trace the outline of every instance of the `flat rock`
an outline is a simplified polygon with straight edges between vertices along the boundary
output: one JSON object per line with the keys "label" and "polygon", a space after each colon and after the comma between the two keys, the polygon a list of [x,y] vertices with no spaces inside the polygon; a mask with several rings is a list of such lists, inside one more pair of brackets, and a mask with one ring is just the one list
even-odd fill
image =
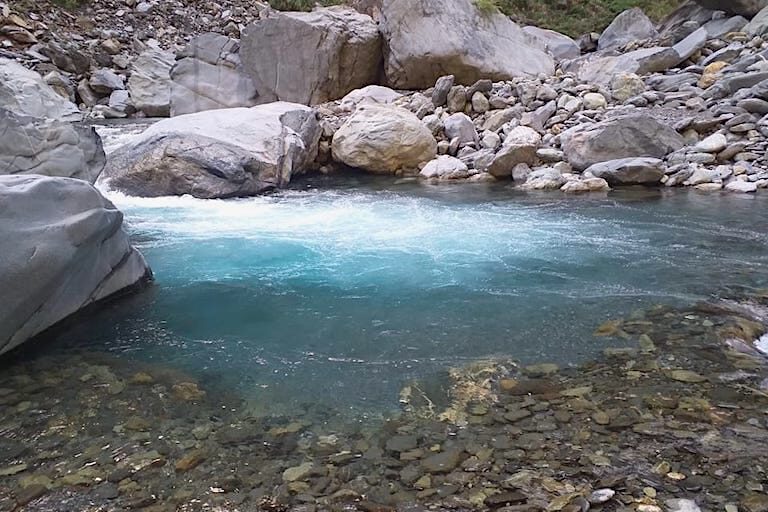
{"label": "flat rock", "polygon": [[435,474],[444,473],[449,473],[460,464],[462,457],[462,453],[460,450],[452,449],[447,450],[428,457],[421,461],[422,468],[427,472]]}
{"label": "flat rock", "polygon": [[691,383],[699,383],[706,382],[707,378],[693,371],[687,370],[672,370],[668,372],[668,376],[672,379],[680,382]]}
{"label": "flat rock", "polygon": [[575,169],[582,170],[596,163],[626,158],[643,157],[662,158],[668,154],[683,147],[685,141],[674,129],[647,114],[634,114],[618,117],[597,123],[579,125],[564,132],[561,136],[562,147],[569,162]]}

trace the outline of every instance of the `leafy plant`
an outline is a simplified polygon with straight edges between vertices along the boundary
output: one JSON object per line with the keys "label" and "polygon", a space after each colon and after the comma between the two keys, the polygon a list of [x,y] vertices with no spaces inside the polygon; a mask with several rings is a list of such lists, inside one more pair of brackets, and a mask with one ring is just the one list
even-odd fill
{"label": "leafy plant", "polygon": [[498,0],[474,0],[475,4],[480,12],[487,14],[492,14],[490,13],[498,12],[499,10]]}

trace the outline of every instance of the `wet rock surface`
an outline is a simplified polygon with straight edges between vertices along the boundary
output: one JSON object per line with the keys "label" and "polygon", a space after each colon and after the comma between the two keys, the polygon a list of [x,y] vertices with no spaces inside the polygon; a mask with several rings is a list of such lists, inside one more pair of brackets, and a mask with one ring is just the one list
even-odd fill
{"label": "wet rock surface", "polygon": [[765,510],[768,449],[765,445],[768,359],[751,346],[765,331],[768,292],[758,292],[738,301],[714,301],[679,310],[659,305],[597,326],[595,336],[634,341],[635,347],[606,350],[604,357],[575,368],[541,363],[520,369],[512,361],[483,361],[449,371],[449,386],[441,393],[427,381],[407,383],[401,394],[402,411],[380,420],[363,421],[309,405],[297,414],[261,416],[245,401],[178,371],[98,354],[71,354],[65,358],[15,356],[6,361],[0,381],[0,502],[4,510],[150,510],[472,510],[539,511],[615,510],[630,511]]}

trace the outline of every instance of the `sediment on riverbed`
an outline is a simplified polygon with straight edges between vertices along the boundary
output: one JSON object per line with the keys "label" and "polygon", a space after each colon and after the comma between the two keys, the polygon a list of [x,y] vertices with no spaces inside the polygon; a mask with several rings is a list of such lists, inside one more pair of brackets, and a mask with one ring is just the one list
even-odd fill
{"label": "sediment on riverbed", "polygon": [[579,367],[563,368],[544,363],[519,368],[513,361],[486,361],[451,370],[444,378],[407,383],[400,395],[402,410],[383,420],[360,421],[327,409],[309,407],[295,415],[261,416],[245,402],[179,372],[93,354],[73,354],[65,360],[45,356],[8,365],[0,381],[0,504],[4,510],[344,510],[502,510],[506,511],[661,510],[766,510],[768,375],[765,341],[752,344],[766,333],[768,294],[760,291],[738,301],[713,301],[681,309],[659,306],[599,325],[594,335],[633,341],[631,348],[607,349],[602,357]]}

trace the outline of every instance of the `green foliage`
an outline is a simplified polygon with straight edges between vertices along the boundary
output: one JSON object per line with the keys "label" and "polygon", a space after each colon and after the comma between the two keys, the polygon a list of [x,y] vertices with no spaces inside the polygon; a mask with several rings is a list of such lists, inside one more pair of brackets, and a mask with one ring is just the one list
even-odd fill
{"label": "green foliage", "polygon": [[323,6],[334,5],[342,3],[342,0],[270,0],[269,3],[272,8],[283,11],[310,11],[318,4]]}
{"label": "green foliage", "polygon": [[75,10],[87,4],[89,0],[51,0],[54,5],[61,7],[68,10]]}
{"label": "green foliage", "polygon": [[608,25],[617,14],[624,10],[634,7],[640,7],[653,19],[658,21],[673,10],[680,4],[680,0],[495,0],[501,11],[520,21],[555,30],[573,36],[577,36],[590,31],[600,31]]}
{"label": "green foliage", "polygon": [[493,13],[499,11],[498,0],[474,0],[477,7],[482,13]]}

